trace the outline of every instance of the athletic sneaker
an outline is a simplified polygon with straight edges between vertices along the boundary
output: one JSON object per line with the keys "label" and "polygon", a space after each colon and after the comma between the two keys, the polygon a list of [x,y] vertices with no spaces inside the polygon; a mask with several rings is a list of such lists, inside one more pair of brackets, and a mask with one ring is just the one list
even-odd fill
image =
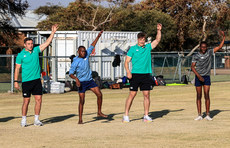
{"label": "athletic sneaker", "polygon": [[206,120],[211,121],[213,120],[208,114],[205,118]]}
{"label": "athletic sneaker", "polygon": [[198,117],[194,119],[194,120],[198,121],[203,119],[202,116],[198,116]]}
{"label": "athletic sneaker", "polygon": [[130,116],[123,116],[123,118],[122,122],[126,123],[130,122],[129,117]]}
{"label": "athletic sneaker", "polygon": [[21,127],[26,127],[27,125],[26,120],[21,120]]}
{"label": "athletic sneaker", "polygon": [[43,126],[43,123],[41,121],[37,120],[35,120],[34,125],[37,126]]}
{"label": "athletic sneaker", "polygon": [[146,114],[143,118],[143,122],[152,122],[153,121],[152,118],[147,115]]}

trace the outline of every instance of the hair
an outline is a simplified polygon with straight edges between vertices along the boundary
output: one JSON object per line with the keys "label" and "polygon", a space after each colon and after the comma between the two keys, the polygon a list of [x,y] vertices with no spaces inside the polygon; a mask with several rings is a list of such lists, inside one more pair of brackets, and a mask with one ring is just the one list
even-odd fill
{"label": "hair", "polygon": [[207,42],[205,41],[201,41],[200,43],[200,47],[202,44],[206,44],[207,47]]}
{"label": "hair", "polygon": [[34,41],[30,38],[25,38],[24,41],[24,45],[27,41],[31,41],[29,40]]}
{"label": "hair", "polygon": [[78,49],[79,50],[81,48],[87,49],[83,46],[79,46]]}
{"label": "hair", "polygon": [[138,39],[142,38],[146,38],[146,34],[142,32],[140,33],[138,33],[137,37]]}

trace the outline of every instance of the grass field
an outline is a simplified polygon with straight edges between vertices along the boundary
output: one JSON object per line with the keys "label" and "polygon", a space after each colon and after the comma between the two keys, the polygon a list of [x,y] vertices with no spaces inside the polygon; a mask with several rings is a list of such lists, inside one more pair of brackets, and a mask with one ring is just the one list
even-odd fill
{"label": "grass field", "polygon": [[[193,121],[197,114],[195,103],[195,91],[194,86],[190,85],[184,86],[179,86],[155,87],[151,94],[151,100],[150,115],[155,121],[151,123],[143,123],[141,119],[143,115],[143,98],[141,93],[139,92],[134,101],[130,114],[131,123],[123,123],[121,122],[124,111],[125,100],[128,94],[128,89],[116,90],[110,90],[106,89],[102,90],[104,97],[103,108],[103,112],[109,115],[109,119],[96,119],[96,97],[90,92],[86,92],[86,101],[84,111],[83,120],[85,124],[81,125],[77,125],[78,119],[77,111],[78,101],[78,97],[76,92],[72,92],[63,94],[45,94],[43,97],[43,104],[40,119],[44,122],[44,127],[37,127],[33,126],[33,114],[34,100],[32,97],[28,113],[28,121],[29,126],[24,128],[20,128],[22,98],[20,94],[14,94],[0,93],[0,148],[10,147],[14,147],[18,148],[23,147],[41,148],[50,147],[52,148],[63,147],[67,148],[72,147],[117,147],[121,148],[134,147],[171,147],[175,148],[182,147],[230,147],[230,90],[230,82],[220,82],[216,83],[212,83],[211,90],[211,115],[214,121]],[[202,107],[204,110],[204,102]]]}

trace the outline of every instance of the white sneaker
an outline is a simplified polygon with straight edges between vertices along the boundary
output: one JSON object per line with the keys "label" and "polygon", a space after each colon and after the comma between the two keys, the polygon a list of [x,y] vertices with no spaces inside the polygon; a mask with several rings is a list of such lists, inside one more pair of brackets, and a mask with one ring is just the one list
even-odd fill
{"label": "white sneaker", "polygon": [[37,126],[43,126],[43,123],[41,121],[37,120],[35,120],[34,125]]}
{"label": "white sneaker", "polygon": [[208,114],[205,118],[206,120],[211,121],[213,120]]}
{"label": "white sneaker", "polygon": [[21,127],[26,127],[27,125],[26,120],[21,120]]}
{"label": "white sneaker", "polygon": [[143,122],[153,122],[152,118],[147,115],[146,114],[143,118]]}
{"label": "white sneaker", "polygon": [[123,118],[122,122],[126,123],[130,122],[129,117],[130,116],[123,116]]}
{"label": "white sneaker", "polygon": [[194,119],[194,120],[198,121],[203,119],[202,116],[199,116]]}

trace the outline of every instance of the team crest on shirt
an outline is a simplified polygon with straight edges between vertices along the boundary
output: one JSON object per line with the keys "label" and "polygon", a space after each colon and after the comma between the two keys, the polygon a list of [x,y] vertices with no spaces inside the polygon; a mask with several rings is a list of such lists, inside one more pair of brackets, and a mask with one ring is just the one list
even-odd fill
{"label": "team crest on shirt", "polygon": [[135,50],[138,51],[140,50]]}
{"label": "team crest on shirt", "polygon": [[23,56],[26,57],[26,55]]}

